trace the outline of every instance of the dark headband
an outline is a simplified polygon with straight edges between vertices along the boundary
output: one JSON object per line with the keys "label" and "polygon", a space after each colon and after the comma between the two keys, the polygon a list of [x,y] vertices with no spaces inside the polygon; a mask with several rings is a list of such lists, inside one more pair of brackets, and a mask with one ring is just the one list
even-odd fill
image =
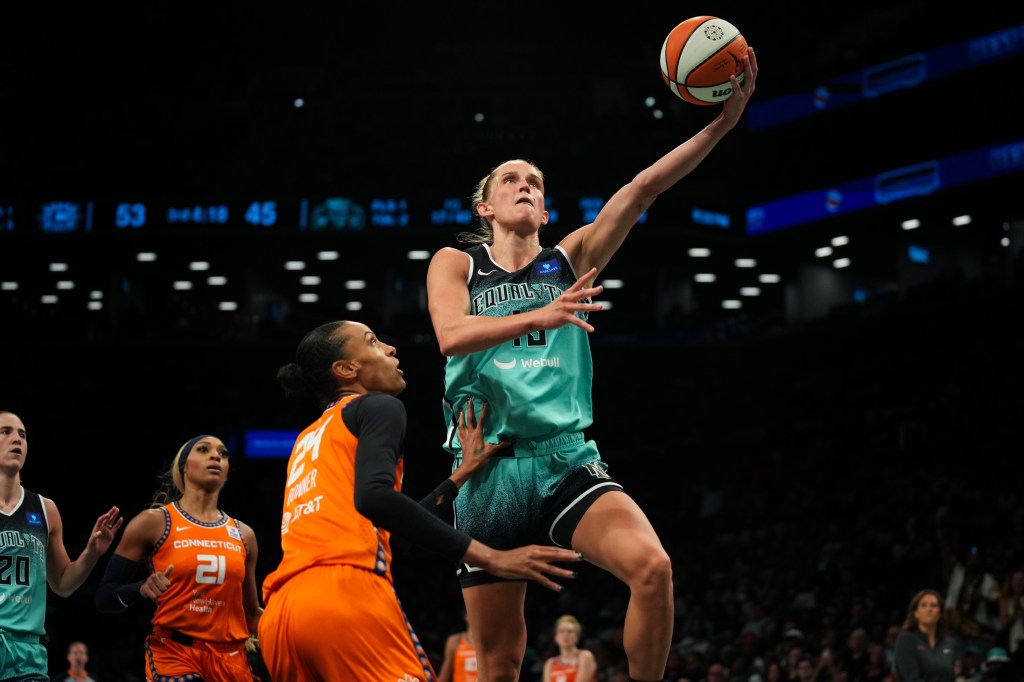
{"label": "dark headband", "polygon": [[179,473],[184,477],[185,462],[186,462],[188,455],[197,443],[201,440],[213,436],[205,435],[201,435],[190,439],[180,451],[178,465]]}

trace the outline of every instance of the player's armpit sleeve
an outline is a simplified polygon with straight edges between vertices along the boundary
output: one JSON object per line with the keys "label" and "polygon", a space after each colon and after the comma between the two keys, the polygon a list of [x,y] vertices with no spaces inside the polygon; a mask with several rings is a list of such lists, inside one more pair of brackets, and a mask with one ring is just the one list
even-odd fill
{"label": "player's armpit sleeve", "polygon": [[102,613],[121,613],[141,598],[140,590],[144,580],[131,582],[139,567],[138,563],[125,558],[117,554],[113,554],[110,558],[96,592],[95,603],[96,609]]}
{"label": "player's armpit sleeve", "polygon": [[454,499],[458,496],[459,487],[448,477],[442,483],[420,500],[419,504],[425,509],[435,516],[442,518],[447,511],[452,507]]}
{"label": "player's armpit sleeve", "polygon": [[465,554],[471,540],[467,535],[457,530],[407,495],[395,490],[395,474],[405,432],[406,418],[404,405],[398,399],[386,394],[369,394],[352,403],[343,415],[346,425],[358,439],[355,461],[355,480],[354,501],[357,511],[376,524],[436,554],[457,561]]}

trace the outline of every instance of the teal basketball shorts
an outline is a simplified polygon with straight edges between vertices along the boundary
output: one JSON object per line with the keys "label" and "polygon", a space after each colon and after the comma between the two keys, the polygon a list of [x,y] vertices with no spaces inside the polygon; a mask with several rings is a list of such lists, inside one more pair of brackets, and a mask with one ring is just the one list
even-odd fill
{"label": "teal basketball shorts", "polygon": [[39,635],[17,635],[0,628],[0,679],[15,679],[21,682],[49,682],[50,678],[48,674],[49,664],[47,649],[41,644]]}
{"label": "teal basketball shorts", "polygon": [[[455,527],[494,549],[510,549],[530,544],[543,544],[570,548],[573,532],[586,511],[601,494],[616,490],[622,490],[622,486],[607,474],[607,465],[601,460],[595,441],[585,440],[583,434],[574,433],[539,442],[516,442],[513,446],[514,456],[494,456],[464,484],[454,502]],[[460,584],[465,587],[504,580],[477,567],[461,564],[457,572]]]}

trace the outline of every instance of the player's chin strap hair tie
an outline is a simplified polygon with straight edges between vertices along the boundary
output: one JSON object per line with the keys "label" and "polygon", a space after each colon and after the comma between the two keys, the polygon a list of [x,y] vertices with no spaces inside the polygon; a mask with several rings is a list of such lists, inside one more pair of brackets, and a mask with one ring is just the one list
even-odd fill
{"label": "player's chin strap hair tie", "polygon": [[184,478],[185,463],[189,454],[198,442],[206,438],[213,437],[209,435],[200,435],[189,440],[182,448],[179,452],[178,468],[180,473]]}

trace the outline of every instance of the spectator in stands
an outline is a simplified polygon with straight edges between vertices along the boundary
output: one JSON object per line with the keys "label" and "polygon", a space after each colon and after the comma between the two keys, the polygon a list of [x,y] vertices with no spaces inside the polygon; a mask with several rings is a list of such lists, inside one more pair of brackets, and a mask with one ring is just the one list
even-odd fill
{"label": "spectator in stands", "polygon": [[947,524],[949,509],[941,506],[936,512],[937,542],[942,552],[945,577],[948,581],[945,602],[945,615],[950,628],[966,640],[978,642],[984,647],[992,644],[999,625],[998,614],[999,583],[988,568],[979,545],[967,545],[950,539]]}
{"label": "spectator in stands", "polygon": [[727,671],[725,667],[721,663],[713,662],[708,667],[704,682],[727,682],[729,679]]}
{"label": "spectator in stands", "polygon": [[944,622],[944,606],[942,598],[935,590],[925,589],[914,594],[907,608],[906,616],[896,643],[896,656],[894,670],[897,682],[954,682],[954,662],[959,655],[957,641]]}
{"label": "spectator in stands", "polygon": [[69,665],[64,682],[96,682],[86,669],[89,660],[88,647],[83,641],[74,641],[69,644],[67,651],[67,658]]}
{"label": "spectator in stands", "polygon": [[849,682],[862,682],[868,666],[870,657],[868,652],[869,642],[867,632],[862,628],[856,628],[848,636],[844,647],[840,650],[838,664],[840,668],[846,672]]}
{"label": "spectator in stands", "polygon": [[964,652],[961,658],[957,661],[955,678],[956,682],[979,682],[982,674],[982,666],[983,660],[979,647],[974,644],[970,644],[964,647]]}
{"label": "spectator in stands", "polygon": [[1010,658],[1007,651],[1001,647],[992,647],[987,652],[982,668],[981,682],[1019,682],[1020,678],[1012,676],[1009,668]]}
{"label": "spectator in stands", "polygon": [[804,654],[800,658],[791,672],[788,679],[797,682],[814,682],[817,668],[814,660],[811,656]]}
{"label": "spectator in stands", "polygon": [[[892,668],[886,658],[886,649],[884,645],[879,643],[873,643],[869,645],[868,654],[868,662],[862,677],[862,682],[888,682],[891,678],[892,672]],[[854,682],[854,678],[850,675],[849,682]]]}
{"label": "spectator in stands", "polygon": [[1016,654],[1024,640],[1024,566],[1011,570],[1004,580],[1001,586],[998,599],[999,609],[999,630],[997,634],[997,642],[1006,649],[1011,656]]}
{"label": "spectator in stands", "polygon": [[558,648],[558,654],[547,659],[544,664],[542,674],[543,682],[563,682],[570,680],[577,682],[592,682],[596,679],[597,665],[594,655],[590,650],[578,647],[583,630],[580,622],[572,614],[565,614],[556,619],[554,640]]}

